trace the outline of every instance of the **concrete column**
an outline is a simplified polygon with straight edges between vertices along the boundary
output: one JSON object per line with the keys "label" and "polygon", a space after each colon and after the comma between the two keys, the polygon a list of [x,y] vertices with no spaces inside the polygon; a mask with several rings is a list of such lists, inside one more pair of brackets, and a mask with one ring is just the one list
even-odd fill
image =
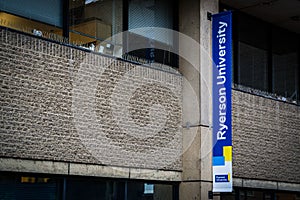
{"label": "concrete column", "polygon": [[[207,19],[207,13],[209,12],[213,14],[218,13],[219,0],[200,0],[200,46],[201,44],[200,53],[200,110],[201,116],[200,120],[202,125],[201,130],[201,150],[200,148],[201,159],[200,163],[201,167],[201,199],[208,199],[208,192],[212,190],[212,127],[212,63],[212,57],[211,59],[212,51],[212,22]],[[219,199],[219,197],[214,197],[214,199]]]}
{"label": "concrete column", "polygon": [[[207,12],[214,13],[218,13],[218,0],[179,0],[179,31],[187,35],[199,43],[200,49],[198,53],[199,57],[195,58],[199,61],[197,66],[191,66],[185,59],[180,59],[179,68],[184,77],[183,86],[183,157],[182,155],[183,166],[182,181],[179,192],[181,200],[190,199],[208,199],[208,191],[212,190],[211,152],[212,146],[211,129],[212,103],[211,105],[212,77],[211,46],[211,22],[207,18]],[[185,45],[179,42],[179,49]],[[189,49],[191,52],[195,49]]]}
{"label": "concrete column", "polygon": [[[198,66],[193,66],[187,61],[181,58],[179,61],[179,71],[184,75],[183,84],[183,153],[182,157],[183,165],[182,182],[179,189],[179,200],[190,199],[200,199],[201,184],[199,181],[201,175],[200,172],[200,131],[199,127],[200,119],[200,104],[199,100],[200,94],[200,52],[197,52],[198,57],[193,59],[195,59]],[[200,41],[200,34],[199,30],[200,26],[200,4],[199,0],[179,0],[179,31],[182,33],[187,35],[199,43]],[[179,48],[184,48],[189,51],[196,51],[185,46],[184,42],[179,41]]]}

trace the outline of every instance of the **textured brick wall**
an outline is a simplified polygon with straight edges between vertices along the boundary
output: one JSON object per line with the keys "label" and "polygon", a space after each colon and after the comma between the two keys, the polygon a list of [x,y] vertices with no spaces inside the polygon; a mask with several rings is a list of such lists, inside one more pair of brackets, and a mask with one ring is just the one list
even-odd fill
{"label": "textured brick wall", "polygon": [[300,183],[300,107],[277,101],[237,91],[233,91],[233,136],[234,158],[233,164],[234,176],[239,177],[283,181]]}
{"label": "textured brick wall", "polygon": [[0,157],[9,157],[89,163],[96,163],[108,165],[175,170],[181,170],[181,163],[180,159],[182,140],[180,125],[181,119],[181,91],[182,77],[178,75],[164,72],[132,64],[101,56],[4,30],[0,30],[0,89],[1,93],[0,102]]}

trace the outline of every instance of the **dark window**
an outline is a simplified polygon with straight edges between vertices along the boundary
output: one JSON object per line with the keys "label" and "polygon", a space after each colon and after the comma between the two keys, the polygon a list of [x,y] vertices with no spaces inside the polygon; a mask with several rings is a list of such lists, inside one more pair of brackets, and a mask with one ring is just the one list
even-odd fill
{"label": "dark window", "polygon": [[93,179],[81,178],[83,179],[69,179],[67,182],[66,200],[80,200],[84,199],[93,200],[111,200],[109,199],[118,200],[122,200],[124,199],[125,191],[125,182],[105,180]]}
{"label": "dark window", "polygon": [[93,177],[80,177],[60,176],[56,177],[53,175],[45,176],[47,175],[28,174],[24,175],[20,173],[0,173],[0,199],[3,200],[60,200],[58,199],[67,200],[80,200],[84,199],[93,200],[151,200],[157,199],[170,200],[178,199],[178,184],[170,184],[162,182],[148,182],[128,180],[108,179]]}
{"label": "dark window", "polygon": [[234,191],[231,193],[221,193],[221,200],[297,200],[299,197],[299,193],[286,191],[286,192],[270,190],[257,189],[245,188],[234,188]]}
{"label": "dark window", "polygon": [[267,68],[268,56],[267,50],[268,46],[267,40],[268,36],[268,30],[265,24],[243,15],[239,15],[238,20],[238,35],[239,33],[238,48],[239,53],[238,56],[238,69],[239,75],[238,84],[242,85],[256,88],[262,90],[267,90],[268,86]]}
{"label": "dark window", "polygon": [[63,12],[61,0],[47,0],[43,1],[37,0],[29,0],[25,1],[15,0],[0,0],[0,25],[6,27],[13,29],[52,39],[57,40],[61,40],[62,36]]}
{"label": "dark window", "polygon": [[62,27],[62,7],[61,0],[28,0],[24,1],[18,0],[1,0],[0,3],[0,10],[8,13],[12,13],[16,15],[42,22],[53,25],[58,27]]}
{"label": "dark window", "polygon": [[293,100],[297,100],[297,96],[299,96],[299,92],[297,91],[299,78],[298,76],[299,64],[298,58],[299,53],[298,48],[299,41],[299,37],[295,34],[289,32],[279,28],[272,28],[272,47],[273,79],[273,92]]}
{"label": "dark window", "polygon": [[288,31],[253,17],[237,11],[234,11],[234,22],[233,26],[234,32],[234,73],[234,83],[251,88],[273,93],[275,97],[295,103],[300,101],[299,89],[300,85],[299,57],[300,53],[299,38],[299,34]]}
{"label": "dark window", "polygon": [[60,182],[59,179],[56,179],[43,176],[38,176],[28,175],[24,176],[12,175],[7,176],[5,175],[0,175],[0,199],[5,200],[41,200],[39,199],[48,200],[54,200],[59,199],[59,190],[58,190]]}

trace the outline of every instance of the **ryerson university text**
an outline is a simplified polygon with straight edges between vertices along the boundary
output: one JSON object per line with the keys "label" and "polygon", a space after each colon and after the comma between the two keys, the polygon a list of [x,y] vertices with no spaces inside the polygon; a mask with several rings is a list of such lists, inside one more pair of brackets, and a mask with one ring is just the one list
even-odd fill
{"label": "ryerson university text", "polygon": [[226,120],[226,100],[227,102],[226,95],[226,89],[224,85],[226,81],[226,45],[225,47],[226,39],[226,33],[227,23],[225,22],[220,21],[219,24],[219,28],[217,38],[218,38],[219,46],[219,61],[217,65],[218,71],[217,81],[217,85],[221,85],[221,87],[219,90],[219,124],[220,122],[219,130],[217,133],[217,140],[226,140],[226,131],[228,130],[228,126],[225,124]]}

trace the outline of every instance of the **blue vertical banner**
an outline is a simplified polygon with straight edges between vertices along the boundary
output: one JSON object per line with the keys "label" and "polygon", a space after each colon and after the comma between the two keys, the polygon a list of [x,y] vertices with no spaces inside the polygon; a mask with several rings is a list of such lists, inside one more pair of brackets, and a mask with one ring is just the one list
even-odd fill
{"label": "blue vertical banner", "polygon": [[229,11],[213,15],[212,18],[212,37],[213,71],[213,151],[212,155],[213,181],[213,192],[232,192],[232,137],[231,106],[232,60],[232,13]]}

